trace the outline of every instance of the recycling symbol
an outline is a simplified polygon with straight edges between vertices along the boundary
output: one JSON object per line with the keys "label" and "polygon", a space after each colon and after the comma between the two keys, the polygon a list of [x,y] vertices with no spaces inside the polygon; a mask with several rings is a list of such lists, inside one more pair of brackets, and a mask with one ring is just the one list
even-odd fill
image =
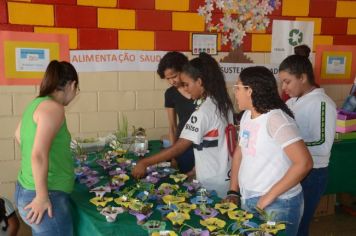
{"label": "recycling symbol", "polygon": [[289,38],[288,40],[290,45],[294,47],[295,46],[296,46],[302,42],[303,40],[303,33],[297,29],[292,29],[289,33]]}

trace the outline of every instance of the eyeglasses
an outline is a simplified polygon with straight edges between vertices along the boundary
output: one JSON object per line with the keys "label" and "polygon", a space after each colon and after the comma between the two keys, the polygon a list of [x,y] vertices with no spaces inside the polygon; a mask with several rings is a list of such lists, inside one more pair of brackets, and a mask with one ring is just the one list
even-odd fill
{"label": "eyeglasses", "polygon": [[234,94],[238,89],[239,91],[239,88],[245,88],[246,89],[251,87],[248,86],[239,84],[235,84],[234,86],[233,84],[233,90]]}

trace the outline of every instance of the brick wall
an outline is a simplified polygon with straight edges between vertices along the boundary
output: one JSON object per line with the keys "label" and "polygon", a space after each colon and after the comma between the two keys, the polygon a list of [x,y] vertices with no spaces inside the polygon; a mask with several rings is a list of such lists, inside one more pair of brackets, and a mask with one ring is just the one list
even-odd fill
{"label": "brick wall", "polygon": [[[60,33],[69,35],[71,49],[131,49],[154,50],[173,50],[190,51],[190,32],[205,32],[204,19],[198,15],[196,10],[205,0],[107,0],[103,1],[99,0],[34,0],[12,1],[0,0],[0,30],[8,30],[53,33]],[[319,44],[356,45],[356,1],[326,0],[282,0],[282,6],[272,13],[271,20],[278,19],[315,21],[315,32],[314,47]],[[248,33],[243,47],[246,52],[270,52],[271,28],[271,23],[265,32]],[[218,45],[222,51],[228,51],[229,47]],[[212,17],[216,20],[222,14],[217,14]]]}

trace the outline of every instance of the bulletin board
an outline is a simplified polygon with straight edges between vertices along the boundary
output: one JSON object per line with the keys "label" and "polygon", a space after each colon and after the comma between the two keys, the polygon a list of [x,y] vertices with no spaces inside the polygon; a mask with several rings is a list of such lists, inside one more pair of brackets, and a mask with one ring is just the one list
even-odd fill
{"label": "bulletin board", "polygon": [[356,73],[356,46],[330,45],[319,45],[316,50],[315,61],[315,70],[316,80],[318,84],[352,84],[354,80]]}
{"label": "bulletin board", "polygon": [[27,32],[0,31],[0,85],[33,85],[40,84],[47,66],[51,60],[69,61],[69,40],[67,35],[55,34],[47,34]]}

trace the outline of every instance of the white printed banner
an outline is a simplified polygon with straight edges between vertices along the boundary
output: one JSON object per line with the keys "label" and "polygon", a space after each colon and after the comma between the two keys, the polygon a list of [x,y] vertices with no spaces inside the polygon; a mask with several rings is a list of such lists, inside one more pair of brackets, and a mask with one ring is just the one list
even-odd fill
{"label": "white printed banner", "polygon": [[95,72],[106,71],[153,71],[157,70],[158,63],[162,57],[167,52],[163,51],[145,51],[123,50],[70,50],[70,60],[78,72],[90,72],[97,71]]}
{"label": "white printed banner", "polygon": [[272,27],[272,38],[271,61],[272,64],[279,64],[288,56],[294,54],[294,47],[299,45],[304,44],[308,45],[312,51],[313,47],[313,40],[314,26],[314,22],[306,21],[292,21],[278,20],[274,20]]}
{"label": "white printed banner", "polygon": [[[93,72],[116,71],[156,71],[159,61],[167,52],[165,51],[142,51],[120,50],[70,50],[70,60],[78,72]],[[225,76],[226,81],[235,81],[238,75],[242,70],[242,69],[247,67],[256,66],[256,64],[238,63],[219,63]],[[263,65],[270,69],[275,75],[278,73],[278,67],[270,65]]]}

